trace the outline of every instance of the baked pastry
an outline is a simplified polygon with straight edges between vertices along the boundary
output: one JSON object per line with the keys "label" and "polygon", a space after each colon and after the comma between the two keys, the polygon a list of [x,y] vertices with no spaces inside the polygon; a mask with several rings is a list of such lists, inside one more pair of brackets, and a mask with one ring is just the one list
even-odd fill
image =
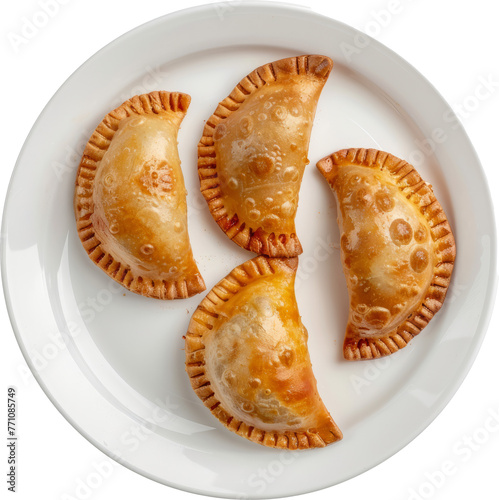
{"label": "baked pastry", "polygon": [[305,166],[309,163],[307,156],[311,130],[319,96],[332,68],[332,60],[319,54],[283,59],[260,67],[241,80],[228,97],[222,101],[206,123],[198,149],[198,169],[201,191],[207,201],[212,216],[225,233],[240,246],[255,253],[276,257],[293,257],[303,252],[296,234],[294,221],[297,208],[299,190]]}
{"label": "baked pastry", "polygon": [[372,149],[344,149],[319,161],[317,166],[336,194],[341,235],[341,256],[349,293],[350,309],[344,344],[344,357],[349,360],[378,357],[388,355],[402,348],[423,329],[442,306],[450,281],[456,254],[455,241],[447,218],[430,185],[423,180],[412,165],[388,153]]}
{"label": "baked pastry", "polygon": [[294,449],[321,447],[341,439],[342,434],[330,416],[318,393],[307,347],[307,331],[301,322],[294,293],[294,282],[298,259],[275,259],[259,256],[237,267],[211,290],[192,316],[186,337],[186,367],[193,389],[206,406],[228,429],[254,442],[270,447]]}
{"label": "baked pastry", "polygon": [[190,103],[190,96],[180,93],[172,93],[160,91],[133,97],[106,116],[93,133],[85,149],[77,174],[74,202],[74,207],[79,237],[90,258],[113,279],[135,293],[160,299],[172,299],[189,297],[204,290],[205,286],[193,257],[187,229],[187,215],[186,194],[177,148],[177,132]]}

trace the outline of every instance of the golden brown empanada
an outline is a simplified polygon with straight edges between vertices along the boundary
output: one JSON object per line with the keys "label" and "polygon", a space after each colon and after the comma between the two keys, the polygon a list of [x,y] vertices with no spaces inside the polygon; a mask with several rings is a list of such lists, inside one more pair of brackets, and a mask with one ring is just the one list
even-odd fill
{"label": "golden brown empanada", "polygon": [[190,102],[190,96],[180,93],[161,92],[132,97],[105,117],[92,135],[84,151],[77,175],[74,202],[78,233],[84,247],[91,259],[111,277],[133,292],[158,299],[172,299],[189,297],[204,290],[205,286],[193,257],[187,230],[187,216],[186,193],[177,148],[177,133]]}
{"label": "golden brown empanada", "polygon": [[321,447],[341,439],[342,435],[326,409],[318,393],[307,347],[307,332],[301,321],[294,293],[294,282],[298,259],[271,259],[259,256],[237,267],[211,290],[193,314],[186,337],[186,370],[196,394],[211,411],[227,428],[252,441],[270,447],[294,449]]}
{"label": "golden brown empanada", "polygon": [[205,125],[203,136],[198,146],[198,170],[202,192],[208,203],[212,216],[225,233],[240,246],[256,253],[276,257],[294,257],[303,251],[295,232],[295,219],[299,190],[305,166],[309,163],[307,156],[312,125],[319,96],[332,68],[332,60],[319,54],[282,59],[257,68],[240,82],[228,97],[222,101]]}
{"label": "golden brown empanada", "polygon": [[455,241],[448,221],[429,184],[423,181],[412,165],[388,153],[371,149],[349,149],[339,151],[319,161],[317,166],[336,194],[341,235],[341,255],[350,298],[350,310],[344,345],[344,357],[349,360],[378,357],[390,354],[402,348],[423,329],[442,306],[450,281],[456,253]]}

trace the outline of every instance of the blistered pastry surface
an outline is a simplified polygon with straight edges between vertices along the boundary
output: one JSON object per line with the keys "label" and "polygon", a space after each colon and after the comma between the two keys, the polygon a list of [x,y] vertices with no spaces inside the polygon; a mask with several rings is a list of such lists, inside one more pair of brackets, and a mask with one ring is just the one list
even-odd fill
{"label": "blistered pastry surface", "polygon": [[341,255],[350,295],[349,330],[365,335],[382,335],[399,326],[407,317],[409,312],[419,306],[432,280],[435,257],[428,223],[400,191],[396,185],[386,174],[357,166],[345,166],[339,170],[335,185],[337,195],[341,233]]}
{"label": "blistered pastry surface", "polygon": [[271,277],[264,278],[241,291],[219,318],[206,342],[206,369],[224,407],[236,417],[251,425],[270,431],[297,430],[316,426],[318,417],[328,417],[318,396],[307,348],[307,333],[300,320],[289,276]]}
{"label": "blistered pastry surface", "polygon": [[366,359],[389,355],[404,347],[425,328],[442,306],[449,286],[456,255],[456,247],[450,224],[430,185],[423,180],[412,165],[388,153],[373,149],[352,148],[338,151],[319,161],[317,166],[337,196],[343,266],[350,298],[349,319],[346,330],[343,351],[347,360]]}
{"label": "blistered pastry surface", "polygon": [[307,346],[307,331],[301,322],[294,294],[294,280],[298,259],[270,259],[260,256],[237,267],[211,290],[193,314],[186,337],[186,370],[196,394],[218,419],[231,430],[250,440],[266,446],[293,449],[325,446],[341,438],[341,434],[319,396]]}
{"label": "blistered pastry surface", "polygon": [[177,149],[177,132],[191,100],[187,94],[160,91],[133,97],[106,115],[92,135],[85,148],[77,173],[74,202],[77,231],[83,246],[92,261],[112,278],[135,293],[160,299],[186,298],[206,289],[193,257],[187,230],[186,194]]}
{"label": "blistered pastry surface", "polygon": [[309,163],[307,155],[315,108],[321,86],[311,81],[295,80],[263,87],[257,91],[223,122],[216,127],[214,134],[220,184],[228,217],[232,218],[236,213],[241,220],[270,232],[291,233],[295,231],[294,220],[297,208],[299,190],[305,166]]}
{"label": "blistered pastry surface", "polygon": [[216,222],[227,235],[241,247],[262,255],[287,258],[299,255],[303,250],[296,234],[294,221],[298,204],[299,190],[305,167],[308,163],[308,147],[318,99],[334,63],[328,57],[319,55],[306,55],[282,59],[257,68],[239,82],[229,96],[220,102],[213,115],[207,120],[198,149],[198,169],[201,191]]}
{"label": "blistered pastry surface", "polygon": [[96,233],[117,258],[140,271],[141,275],[153,278],[171,280],[192,272],[194,266],[187,230],[187,217],[186,194],[177,149],[177,138],[178,124],[173,113],[159,116],[146,116],[130,117],[122,120],[113,140],[101,161],[100,167],[96,175],[94,197],[95,207],[92,219]]}

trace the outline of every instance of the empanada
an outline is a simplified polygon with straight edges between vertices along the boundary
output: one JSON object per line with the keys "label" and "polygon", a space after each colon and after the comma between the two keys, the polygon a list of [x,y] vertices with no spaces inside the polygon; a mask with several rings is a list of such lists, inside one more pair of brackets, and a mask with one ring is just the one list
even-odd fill
{"label": "empanada", "polygon": [[205,286],[193,257],[187,229],[187,215],[186,194],[177,148],[177,133],[190,102],[190,96],[181,93],[153,92],[130,99],[106,116],[93,133],[84,151],[77,175],[74,202],[78,233],[84,247],[93,262],[114,279],[133,292],[158,299],[172,299],[189,297],[204,290]]}
{"label": "empanada", "polygon": [[344,357],[349,360],[378,357],[388,355],[402,348],[424,328],[443,304],[450,281],[456,254],[456,246],[449,222],[430,185],[423,180],[412,165],[388,153],[372,149],[349,149],[339,151],[319,161],[317,166],[336,194],[341,235],[341,256],[350,298],[350,310],[344,345]]}
{"label": "empanada", "polygon": [[342,434],[330,416],[318,393],[307,347],[307,332],[301,321],[294,293],[295,275],[298,259],[275,259],[259,256],[237,267],[211,290],[192,316],[186,337],[186,369],[193,388],[206,407],[230,430],[254,442],[271,447],[294,449],[321,447],[341,439]]}
{"label": "empanada", "polygon": [[228,97],[219,104],[215,112],[207,121],[198,148],[198,170],[202,193],[207,201],[213,218],[227,235],[240,246],[256,253],[276,257],[291,257],[302,253],[302,248],[295,232],[295,219],[299,190],[305,166],[309,163],[307,156],[311,130],[319,96],[332,68],[332,60],[319,54],[282,59],[257,68],[240,82]]}

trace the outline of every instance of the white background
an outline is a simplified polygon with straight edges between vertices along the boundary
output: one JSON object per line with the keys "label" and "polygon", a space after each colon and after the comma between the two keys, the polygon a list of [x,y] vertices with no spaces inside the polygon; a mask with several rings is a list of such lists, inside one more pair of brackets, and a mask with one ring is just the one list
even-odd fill
{"label": "white background", "polygon": [[[499,11],[491,0],[457,2],[450,0],[358,0],[354,2],[331,2],[316,0],[303,0],[310,8],[367,32],[405,58],[429,79],[461,118],[482,162],[493,194],[499,189],[497,157],[499,102],[499,33],[497,19]],[[448,406],[424,432],[400,452],[377,467],[358,477],[329,489],[302,496],[308,500],[334,497],[339,500],[368,497],[372,500],[392,500],[497,498],[497,476],[499,469],[499,364],[496,359],[499,348],[499,312],[496,308],[481,350],[467,378]],[[70,74],[101,47],[136,26],[177,9],[207,3],[200,0],[178,2],[154,0],[104,2],[96,0],[44,0],[55,6],[47,23],[22,44],[15,35],[21,36],[25,18],[32,20],[42,9],[43,0],[27,0],[7,3],[1,17],[2,77],[0,81],[2,101],[0,127],[2,162],[0,173],[0,197],[2,204],[17,156],[30,129],[46,103]],[[110,460],[75,431],[59,413],[30,375],[12,332],[3,300],[0,307],[2,386],[15,385],[18,390],[19,469],[17,498],[24,500],[41,499],[175,498],[184,499],[199,498],[192,494],[171,489],[140,476],[113,462],[96,474],[96,466]],[[484,80],[489,82],[489,95],[477,101],[473,96]],[[0,455],[3,471],[7,468],[7,448]],[[498,417],[495,427],[489,427],[493,413]],[[0,490],[7,491],[4,472]],[[230,10],[238,1],[225,3]]]}

